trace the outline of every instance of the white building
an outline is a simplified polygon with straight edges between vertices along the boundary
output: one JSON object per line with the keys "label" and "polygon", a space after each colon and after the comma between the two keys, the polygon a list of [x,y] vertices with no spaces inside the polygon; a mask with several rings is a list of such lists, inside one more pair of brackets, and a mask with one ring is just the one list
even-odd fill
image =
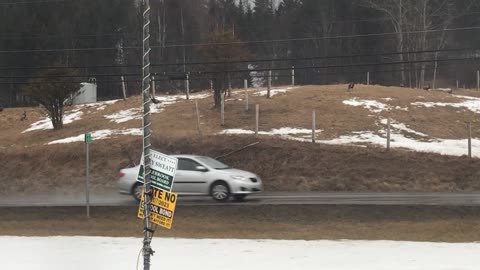
{"label": "white building", "polygon": [[97,102],[97,85],[93,83],[81,83],[81,87],[73,96],[72,100],[72,104],[75,105],[93,103]]}

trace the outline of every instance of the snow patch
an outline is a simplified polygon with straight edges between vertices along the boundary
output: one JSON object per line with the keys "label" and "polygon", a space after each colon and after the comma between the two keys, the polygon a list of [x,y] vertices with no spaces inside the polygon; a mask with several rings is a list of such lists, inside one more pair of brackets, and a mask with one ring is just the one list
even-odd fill
{"label": "snow patch", "polygon": [[408,111],[408,107],[404,107],[396,106],[395,109],[398,110]]}
{"label": "snow patch", "polygon": [[438,102],[417,102],[411,103],[411,105],[418,106],[422,106],[427,108],[440,107],[446,107],[463,108],[467,109],[475,113],[480,113],[480,98],[474,97],[455,95],[452,96],[459,98],[466,99],[465,101],[461,102],[454,103]]}
{"label": "snow patch", "polygon": [[[429,141],[418,141],[414,139],[405,137],[405,136],[397,132],[392,132],[390,136],[391,140],[390,146],[393,148],[403,148],[415,151],[435,153],[444,155],[461,156],[468,154],[468,139],[458,140],[450,140],[436,139]],[[323,140],[317,141],[320,143],[336,145],[363,144],[370,144],[385,147],[386,145],[386,138],[378,135],[370,131],[364,131],[362,132],[355,132],[351,135],[341,136],[339,138],[331,140]],[[480,148],[480,139],[472,139],[472,148]],[[471,154],[476,157],[480,157],[480,153],[479,152]]]}
{"label": "snow patch", "polygon": [[105,115],[104,117],[111,120],[112,121],[117,123],[121,123],[136,119],[141,119],[140,109],[136,108],[132,108],[134,109],[123,110],[109,115]]}
{"label": "snow patch", "polygon": [[[109,115],[105,115],[104,117],[112,122],[121,123],[126,122],[132,120],[137,120],[142,119],[143,112],[143,108],[130,108],[132,109],[122,110],[117,112]],[[155,100],[159,102],[156,104],[152,102],[150,106],[150,113],[159,113],[163,111],[167,106],[174,104],[180,100],[186,100],[186,95],[172,95],[170,96],[156,96]],[[208,94],[195,94],[189,96],[190,100],[203,99],[212,95]]]}
{"label": "snow patch", "polygon": [[[100,102],[83,104],[76,105],[72,106],[77,110],[83,109],[86,108],[97,108],[97,110],[99,110],[98,108],[104,108],[108,105],[110,105],[114,104],[119,101],[121,100],[119,99],[115,100],[112,100]],[[101,110],[103,110],[104,109],[99,109]]]}
{"label": "snow patch", "polygon": [[352,99],[343,101],[343,104],[356,107],[362,107],[369,110],[371,112],[375,113],[379,113],[383,111],[390,110],[389,106],[383,103],[379,102],[375,100],[359,100],[358,98],[354,98]]}
{"label": "snow patch", "polygon": [[[21,133],[24,133],[36,130],[42,130],[53,129],[53,125],[50,118],[46,117],[42,119],[30,125],[32,126]],[[64,115],[63,120],[63,124],[69,124],[75,121],[80,120],[82,115],[83,115],[83,112],[75,110],[71,110],[73,111],[65,112]]]}
{"label": "snow patch", "polygon": [[[429,136],[423,133],[419,132],[418,132],[412,129],[408,128],[405,124],[396,122],[397,121],[392,120],[390,125],[394,130],[402,131],[413,134],[418,135],[423,137],[427,137]],[[388,124],[388,120],[386,119],[381,119],[380,123],[384,125],[386,125]]]}
{"label": "snow patch", "polygon": [[[292,128],[286,127],[277,129],[273,129],[269,131],[259,131],[257,135],[270,136],[277,136],[283,139],[300,141],[304,142],[311,141],[312,130],[310,129]],[[239,135],[251,135],[255,134],[255,131],[240,129],[228,129],[223,131],[216,134]],[[317,135],[324,130],[319,129],[315,131]]]}
{"label": "snow patch", "polygon": [[[115,135],[127,135],[140,136],[143,134],[142,129],[138,128],[131,128],[133,129],[114,130],[110,130],[108,129],[91,132],[92,136],[92,140],[100,140],[107,139]],[[83,142],[84,140],[84,134],[79,135],[49,142],[48,145],[57,144],[63,144],[75,142]]]}
{"label": "snow patch", "polygon": [[[292,89],[294,88],[290,87],[289,88],[271,89],[270,91],[270,95],[271,97],[279,94],[283,94]],[[268,90],[263,90],[261,91],[256,92],[252,95],[257,96],[266,96],[268,94]]]}
{"label": "snow patch", "polygon": [[[107,105],[112,105],[120,100],[111,100],[107,101],[85,104],[75,105],[71,110],[64,112],[63,124],[69,124],[75,121],[80,120],[83,114],[82,109],[92,109],[96,108],[97,111],[104,110]],[[53,129],[53,126],[51,122],[50,118],[46,117],[30,125],[32,126],[21,133],[24,133],[36,130],[44,130]]]}

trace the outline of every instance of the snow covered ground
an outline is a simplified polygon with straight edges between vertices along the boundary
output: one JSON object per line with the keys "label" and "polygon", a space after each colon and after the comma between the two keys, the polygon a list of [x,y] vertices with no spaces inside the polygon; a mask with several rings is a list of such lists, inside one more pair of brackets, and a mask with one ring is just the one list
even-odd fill
{"label": "snow covered ground", "polygon": [[[391,126],[391,137],[390,146],[393,148],[402,148],[415,151],[436,153],[447,155],[460,156],[468,154],[468,139],[449,140],[430,137],[426,134],[413,130],[406,125],[398,122],[392,119]],[[374,100],[364,100],[357,98],[353,98],[348,100],[344,100],[342,104],[355,107],[361,107],[367,110],[371,113],[370,117],[375,117],[380,130],[376,131],[367,130],[352,132],[351,134],[342,136],[329,140],[316,140],[317,143],[336,145],[351,145],[364,146],[368,144],[386,147],[386,131],[387,119],[381,117],[380,113],[385,111],[398,110],[403,110],[408,111],[408,107],[404,108],[398,106],[394,107],[382,102]],[[311,140],[311,130],[295,128],[284,127],[279,129],[273,129],[269,131],[259,131],[259,135],[276,136],[281,138],[307,142]],[[412,103],[413,106],[423,106],[429,108],[437,106],[442,107],[448,106],[467,109],[480,114],[480,98],[461,96],[454,96],[465,100],[457,103],[446,103],[420,102]],[[222,134],[254,134],[254,131],[241,129],[228,129],[219,133]],[[480,139],[472,138],[472,149],[480,149]],[[480,157],[479,151],[473,151],[472,155],[476,157]],[[383,101],[389,101],[394,100],[391,98],[382,98]],[[321,134],[322,130],[317,130],[315,134]]]}
{"label": "snow covered ground", "polygon": [[[110,138],[115,135],[125,135],[142,136],[143,132],[141,128],[132,128],[130,129],[110,130],[108,129],[91,132],[92,139],[95,140],[101,140]],[[53,141],[48,143],[49,145],[54,144],[62,144],[76,142],[83,142],[85,134],[81,134],[79,135],[62,139]]]}
{"label": "snow covered ground", "polygon": [[[152,259],[151,269],[193,269],[264,270],[268,269],[283,270],[300,269],[361,270],[477,270],[480,263],[480,243],[443,243],[384,241],[349,241],[255,240],[205,239],[194,240],[190,239],[154,238],[151,246],[156,252]],[[136,269],[139,252],[142,246],[142,238],[76,237],[22,237],[0,236],[0,268],[11,270],[91,270],[102,269],[131,270]],[[140,258],[138,269],[142,269],[142,258]]]}
{"label": "snow covered ground", "polygon": [[[112,100],[108,101],[94,103],[78,105],[73,106],[73,109],[65,112],[64,115],[64,119],[63,124],[69,124],[75,121],[80,120],[83,114],[82,109],[95,109],[99,111],[105,110],[106,106],[111,105],[119,101],[120,100]],[[44,118],[30,125],[32,126],[21,133],[24,133],[36,130],[44,130],[53,129],[53,126],[49,117],[44,117]]]}
{"label": "snow covered ground", "polygon": [[[281,88],[271,89],[270,92],[270,96],[272,97],[279,94],[284,94],[291,90],[295,88],[296,87],[289,87],[287,88]],[[255,96],[265,96],[268,94],[268,90],[260,90],[262,91],[258,91],[253,94]]]}
{"label": "snow covered ground", "polygon": [[[468,144],[466,139],[452,140],[447,140],[430,137],[392,119],[391,148],[404,148],[416,151],[430,152],[458,156],[468,154]],[[356,97],[342,102],[348,106],[361,107],[369,111],[371,117],[375,117],[380,130],[376,131],[367,130],[359,131],[330,140],[317,140],[318,143],[331,144],[349,144],[360,145],[371,144],[381,146],[386,146],[386,120],[379,114],[386,111],[399,110],[408,111],[408,106],[404,108],[387,104],[393,98],[381,98],[383,102],[375,100],[364,100]],[[428,102],[416,102],[409,105],[414,106],[422,106],[427,108],[440,107],[451,107],[469,110],[476,113],[480,113],[480,98],[456,95],[453,96],[464,100],[456,103]],[[311,129],[283,127],[266,131],[259,131],[259,135],[276,136],[286,139],[305,141],[311,141]],[[101,111],[118,100],[76,106],[70,111],[65,114],[65,124],[81,119],[83,114],[81,110],[86,108]],[[141,119],[142,113],[140,108],[129,108],[103,117],[117,123],[121,123],[136,119]],[[118,129],[92,131],[93,139],[107,139],[116,135],[141,135],[141,129]],[[169,96],[156,96],[159,103],[151,105],[151,113],[160,113],[168,106],[185,99],[185,95],[171,95]],[[35,130],[52,128],[50,120],[46,118],[35,123],[24,132]],[[48,144],[79,142],[83,141],[84,133],[76,136],[53,141]],[[254,131],[241,129],[228,129],[218,134],[254,134]],[[285,93],[295,88],[294,87],[271,89],[272,96],[278,94]],[[211,94],[194,94],[189,97],[195,99],[207,98]],[[472,140],[473,149],[480,148],[480,139],[476,138]],[[266,90],[256,91],[253,95],[266,95]],[[473,151],[474,157],[480,157],[480,153]],[[322,130],[317,130],[316,134],[321,134]]]}
{"label": "snow covered ground", "polygon": [[[133,108],[119,111],[110,115],[105,115],[105,118],[109,119],[113,122],[120,123],[126,122],[131,120],[135,120],[142,119],[143,113],[142,108],[138,107],[139,108]],[[152,103],[150,107],[151,113],[159,113],[163,111],[167,106],[172,105],[181,100],[186,100],[186,95],[171,95],[169,96],[156,96],[155,99],[159,102],[156,104]],[[201,99],[206,98],[210,96],[210,94],[194,94],[189,96],[190,100]]]}

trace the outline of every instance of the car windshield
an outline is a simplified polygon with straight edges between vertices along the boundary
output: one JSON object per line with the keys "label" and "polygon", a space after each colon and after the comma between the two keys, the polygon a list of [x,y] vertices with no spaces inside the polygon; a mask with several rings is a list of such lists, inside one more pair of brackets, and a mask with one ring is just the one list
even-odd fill
{"label": "car windshield", "polygon": [[205,164],[210,167],[219,170],[231,168],[229,166],[219,161],[209,157],[204,156],[201,156],[197,157],[197,159]]}

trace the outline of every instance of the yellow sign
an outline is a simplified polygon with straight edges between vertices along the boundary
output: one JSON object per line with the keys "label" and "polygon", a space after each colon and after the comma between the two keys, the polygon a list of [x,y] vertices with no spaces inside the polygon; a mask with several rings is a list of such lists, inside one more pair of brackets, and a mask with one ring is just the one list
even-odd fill
{"label": "yellow sign", "polygon": [[[172,225],[176,203],[178,195],[175,193],[165,191],[157,189],[153,189],[153,194],[152,201],[150,205],[150,221],[155,224],[159,225],[170,230]],[[142,198],[139,207],[137,218],[144,219],[144,197],[142,193]]]}

